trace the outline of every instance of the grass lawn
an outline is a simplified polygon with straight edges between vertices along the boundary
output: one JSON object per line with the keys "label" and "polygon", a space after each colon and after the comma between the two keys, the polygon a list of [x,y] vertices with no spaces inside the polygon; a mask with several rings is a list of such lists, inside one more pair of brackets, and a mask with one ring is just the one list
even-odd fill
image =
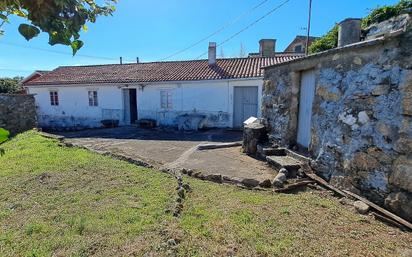
{"label": "grass lawn", "polygon": [[177,218],[167,211],[174,207],[176,196],[176,180],[171,176],[80,149],[60,147],[56,141],[44,138],[32,131],[21,134],[1,146],[7,151],[0,159],[0,256],[409,256],[412,252],[412,235],[387,226],[367,216],[362,216],[341,205],[336,198],[309,191],[291,195],[249,191],[226,185],[221,185],[189,178],[183,178],[192,188],[185,201],[182,215]]}

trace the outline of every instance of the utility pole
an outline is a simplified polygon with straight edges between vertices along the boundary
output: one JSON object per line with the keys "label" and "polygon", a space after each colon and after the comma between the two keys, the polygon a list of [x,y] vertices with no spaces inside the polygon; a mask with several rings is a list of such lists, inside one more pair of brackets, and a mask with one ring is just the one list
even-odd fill
{"label": "utility pole", "polygon": [[309,8],[308,21],[307,32],[306,45],[305,50],[305,54],[308,55],[309,47],[310,28],[311,24],[311,14],[312,4],[312,0],[309,0]]}

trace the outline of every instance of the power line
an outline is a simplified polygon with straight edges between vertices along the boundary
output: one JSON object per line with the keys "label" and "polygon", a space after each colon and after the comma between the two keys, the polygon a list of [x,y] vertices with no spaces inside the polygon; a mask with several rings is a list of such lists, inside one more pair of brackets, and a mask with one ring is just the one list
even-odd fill
{"label": "power line", "polygon": [[[53,50],[42,48],[30,46],[27,46],[19,44],[1,41],[0,40],[0,44],[16,47],[28,49],[40,51],[53,53],[56,54],[72,56],[72,54],[65,52],[61,51]],[[89,55],[81,54],[76,54],[75,56],[88,58],[105,60],[110,61],[116,61],[117,63],[118,59],[117,58],[113,58],[98,56]]]}
{"label": "power line", "polygon": [[172,54],[160,60],[160,61],[164,61],[169,59],[186,51],[196,46],[212,37],[216,35],[227,28],[228,27],[238,22],[239,20],[248,15],[258,8],[270,0],[263,0],[258,4],[232,20],[231,20],[215,31],[211,33],[203,38],[195,42],[187,47]]}
{"label": "power line", "polygon": [[1,68],[0,67],[0,71],[4,71],[19,72],[33,72],[33,70],[16,69]]}
{"label": "power line", "polygon": [[[280,4],[274,8],[272,9],[264,15],[262,16],[239,31],[233,34],[229,37],[218,44],[217,47],[221,46],[228,42],[237,36],[255,25],[282,7],[291,0],[287,0],[285,1],[284,1]],[[208,50],[197,57],[196,59],[199,59],[208,53]]]}

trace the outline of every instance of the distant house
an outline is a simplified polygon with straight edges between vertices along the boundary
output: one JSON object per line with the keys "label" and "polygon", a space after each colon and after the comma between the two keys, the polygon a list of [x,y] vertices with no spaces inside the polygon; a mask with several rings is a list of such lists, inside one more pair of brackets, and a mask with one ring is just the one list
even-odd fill
{"label": "distant house", "polygon": [[20,83],[24,85],[24,84],[29,83],[29,82],[38,78],[49,72],[50,71],[37,70],[35,71],[31,74],[23,79]]}
{"label": "distant house", "polygon": [[[286,48],[284,52],[287,53],[305,53],[306,48],[306,44],[307,38],[306,36],[299,35],[295,37],[295,38]],[[309,37],[309,46],[317,39],[319,39],[316,37]]]}
{"label": "distant house", "polygon": [[263,80],[262,67],[277,64],[295,59],[302,55],[296,54],[274,54],[274,49],[262,51],[261,57],[251,58],[216,59],[216,44],[212,42],[209,46],[209,59],[198,60],[142,63],[60,67],[42,76],[32,79],[26,79],[24,86],[30,94],[35,94],[39,126],[46,128],[77,128],[100,127],[102,120],[112,119],[118,120],[120,125],[127,125],[142,119],[154,119],[158,125],[174,126],[186,122],[190,123],[192,118],[199,120],[199,127],[241,127],[244,120],[251,116],[260,116],[261,96]]}

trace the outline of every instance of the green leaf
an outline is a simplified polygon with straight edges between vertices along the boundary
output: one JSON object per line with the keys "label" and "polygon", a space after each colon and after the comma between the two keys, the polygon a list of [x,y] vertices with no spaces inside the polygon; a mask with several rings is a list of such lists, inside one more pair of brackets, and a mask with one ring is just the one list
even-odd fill
{"label": "green leaf", "polygon": [[27,24],[20,24],[19,28],[18,29],[21,35],[28,41],[33,38],[37,36],[40,32],[40,31],[37,27]]}
{"label": "green leaf", "polygon": [[8,20],[8,17],[5,15],[0,13],[0,19],[4,20]]}
{"label": "green leaf", "polygon": [[9,138],[10,134],[10,132],[2,128],[0,128],[0,143],[4,142],[5,141]]}
{"label": "green leaf", "polygon": [[73,52],[73,57],[79,49],[83,46],[83,41],[79,40],[74,40],[71,44],[71,45]]}

